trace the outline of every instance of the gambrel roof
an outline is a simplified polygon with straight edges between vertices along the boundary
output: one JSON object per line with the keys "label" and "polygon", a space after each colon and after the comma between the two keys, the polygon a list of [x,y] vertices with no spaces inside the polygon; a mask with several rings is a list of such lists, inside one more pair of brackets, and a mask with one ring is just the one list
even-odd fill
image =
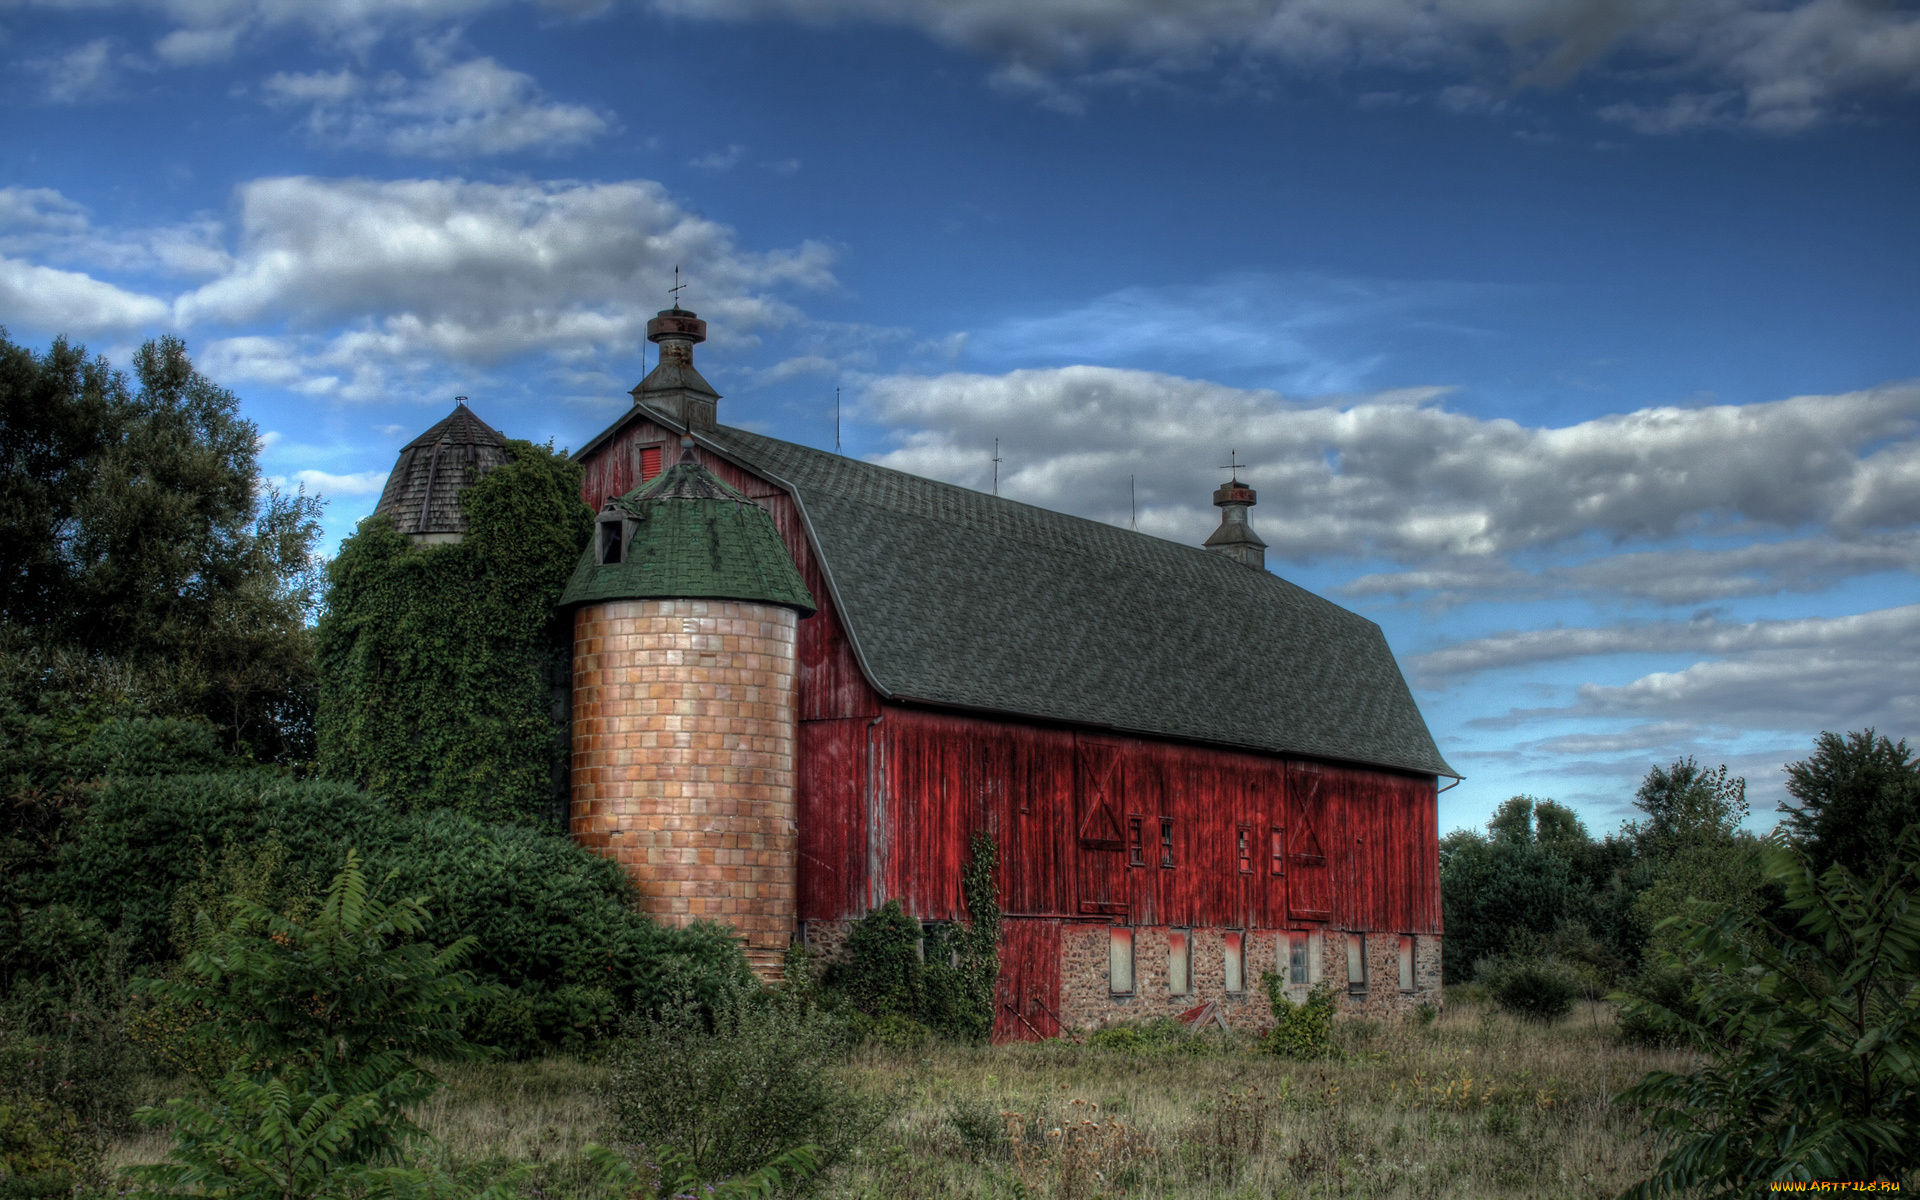
{"label": "gambrel roof", "polygon": [[[888,698],[1458,777],[1440,754],[1377,624],[1275,576],[1203,550],[726,426],[690,430],[697,442],[791,492],[797,502],[832,596],[869,682]],[[636,414],[681,430],[669,415],[640,406],[580,449],[583,458]]]}

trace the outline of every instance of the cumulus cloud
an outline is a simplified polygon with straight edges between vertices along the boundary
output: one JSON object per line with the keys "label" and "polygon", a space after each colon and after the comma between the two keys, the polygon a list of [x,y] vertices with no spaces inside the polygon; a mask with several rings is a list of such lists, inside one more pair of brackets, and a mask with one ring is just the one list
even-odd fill
{"label": "cumulus cloud", "polygon": [[868,416],[899,431],[900,447],[880,457],[888,466],[982,487],[994,438],[1002,443],[1001,491],[1027,501],[1108,520],[1125,518],[1127,477],[1134,475],[1143,531],[1194,542],[1216,521],[1208,505],[1212,468],[1234,450],[1261,497],[1254,524],[1278,557],[1381,555],[1424,564],[1437,555],[1488,561],[1523,549],[1569,545],[1585,538],[1658,540],[1686,532],[1792,530],[1813,525],[1853,536],[1920,517],[1920,473],[1913,470],[1920,385],[1909,384],[1751,405],[1645,409],[1558,428],[1535,428],[1446,410],[1441,388],[1382,393],[1337,403],[1300,404],[1271,393],[1140,371],[1077,366],[986,375],[890,376],[869,381],[861,400]]}
{"label": "cumulus cloud", "polygon": [[1458,111],[1488,111],[1501,103],[1495,87],[1558,86],[1583,70],[1603,70],[1612,57],[1628,60],[1633,78],[1680,82],[1679,93],[1662,100],[1608,105],[1602,115],[1645,132],[1660,134],[1733,123],[1786,134],[1826,120],[1847,97],[1920,85],[1920,13],[1861,0],[1722,0],[1704,5],[1608,0],[1373,0],[1193,0],[1173,8],[1153,0],[964,0],[934,5],[911,0],[655,0],[655,8],[675,15],[738,20],[777,17],[807,21],[862,20],[917,28],[941,41],[991,55],[1003,61],[992,77],[993,86],[1030,95],[1047,107],[1074,113],[1085,106],[1070,74],[1105,56],[1172,73],[1244,58],[1317,74],[1352,69],[1453,72],[1472,79],[1441,90],[1440,103]]}
{"label": "cumulus cloud", "polygon": [[230,267],[230,260],[220,243],[222,228],[216,220],[200,220],[141,230],[105,230],[95,225],[88,210],[51,188],[0,187],[0,253],[31,257],[43,264],[54,263],[115,271],[151,271],[191,277],[216,275]]}
{"label": "cumulus cloud", "polygon": [[[1645,600],[1667,605],[1688,605],[1743,597],[1823,591],[1841,579],[1886,571],[1920,572],[1920,532],[1911,529],[1844,540],[1829,536],[1760,542],[1722,549],[1685,548],[1609,555],[1576,564],[1527,572],[1499,559],[1445,558],[1407,571],[1364,574],[1340,586],[1339,592],[1347,597],[1420,597],[1431,607],[1445,607],[1488,599],[1534,599],[1581,594]],[[1891,518],[1911,522],[1920,515],[1911,512],[1887,514]]]}
{"label": "cumulus cloud", "polygon": [[0,257],[0,323],[44,332],[84,334],[142,329],[164,324],[169,316],[169,304],[157,297],[129,291],[86,275]]}
{"label": "cumulus cloud", "polygon": [[99,38],[88,41],[57,57],[34,60],[27,65],[44,77],[44,95],[47,100],[59,104],[73,104],[103,98],[114,90],[116,71],[114,44],[111,38]]}
{"label": "cumulus cloud", "polygon": [[376,494],[383,489],[389,475],[389,471],[375,470],[342,474],[336,474],[314,469],[295,471],[290,479],[282,476],[273,481],[283,489],[292,484],[304,487],[309,494],[317,496],[330,496],[347,495],[356,496]]}
{"label": "cumulus cloud", "polygon": [[378,149],[394,155],[445,159],[490,156],[534,148],[550,154],[584,145],[612,128],[609,118],[584,106],[559,103],[547,97],[532,76],[506,68],[489,56],[451,62],[440,47],[423,42],[419,52],[427,74],[414,80],[393,72],[370,78],[353,71],[275,74],[263,86],[270,104],[308,108],[306,127],[316,140],[327,144]]}

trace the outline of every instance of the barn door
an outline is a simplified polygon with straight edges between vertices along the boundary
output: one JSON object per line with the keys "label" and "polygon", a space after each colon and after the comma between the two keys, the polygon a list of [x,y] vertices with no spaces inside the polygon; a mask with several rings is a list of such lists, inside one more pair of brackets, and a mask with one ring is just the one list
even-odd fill
{"label": "barn door", "polygon": [[1318,768],[1295,765],[1288,770],[1291,828],[1285,832],[1289,843],[1286,868],[1289,914],[1292,919],[1304,921],[1326,921],[1330,919],[1330,873],[1323,835],[1331,832],[1327,827],[1328,808],[1324,774]]}
{"label": "barn door", "polygon": [[995,1042],[1043,1040],[1060,1035],[1058,1016],[1061,944],[1060,925],[1055,921],[1010,919],[1003,922],[1000,950],[1000,972],[996,987],[996,1010],[992,1037]]}
{"label": "barn door", "polygon": [[1079,889],[1078,910],[1081,914],[1120,915],[1126,914],[1125,845],[1122,822],[1122,769],[1118,744],[1082,738],[1077,744],[1076,858]]}

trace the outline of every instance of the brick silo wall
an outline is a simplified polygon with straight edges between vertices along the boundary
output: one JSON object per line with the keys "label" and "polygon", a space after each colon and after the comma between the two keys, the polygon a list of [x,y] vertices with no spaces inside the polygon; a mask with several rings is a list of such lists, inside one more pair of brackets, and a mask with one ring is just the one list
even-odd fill
{"label": "brick silo wall", "polygon": [[750,962],[763,977],[777,976],[780,957],[796,930],[796,612],[787,608],[744,601],[633,600],[582,606],[575,612],[571,832],[581,845],[620,861],[641,892],[641,907],[665,925],[684,925],[701,918],[728,924],[744,938]]}

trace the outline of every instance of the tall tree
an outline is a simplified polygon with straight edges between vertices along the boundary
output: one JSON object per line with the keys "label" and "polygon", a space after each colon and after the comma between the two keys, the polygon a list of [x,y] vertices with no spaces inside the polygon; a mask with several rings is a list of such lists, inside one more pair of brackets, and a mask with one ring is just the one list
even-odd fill
{"label": "tall tree", "polygon": [[46,680],[63,672],[47,665],[53,659],[79,660],[81,677],[107,660],[167,681],[146,691],[159,707],[204,716],[225,727],[232,743],[278,759],[307,757],[311,734],[312,653],[305,626],[315,598],[319,502],[262,487],[257,458],[258,429],[239,415],[237,398],[198,372],[177,337],[145,343],[134,359],[137,394],[110,364],[59,338],[44,355],[16,345],[0,332],[0,622],[6,626],[5,650],[34,659],[23,675]]}
{"label": "tall tree", "polygon": [[1920,764],[1904,739],[1894,743],[1871,728],[1842,736],[1823,731],[1810,758],[1787,765],[1788,790],[1798,804],[1780,806],[1789,829],[1819,872],[1838,862],[1861,876],[1871,875],[1908,825],[1920,820]]}

